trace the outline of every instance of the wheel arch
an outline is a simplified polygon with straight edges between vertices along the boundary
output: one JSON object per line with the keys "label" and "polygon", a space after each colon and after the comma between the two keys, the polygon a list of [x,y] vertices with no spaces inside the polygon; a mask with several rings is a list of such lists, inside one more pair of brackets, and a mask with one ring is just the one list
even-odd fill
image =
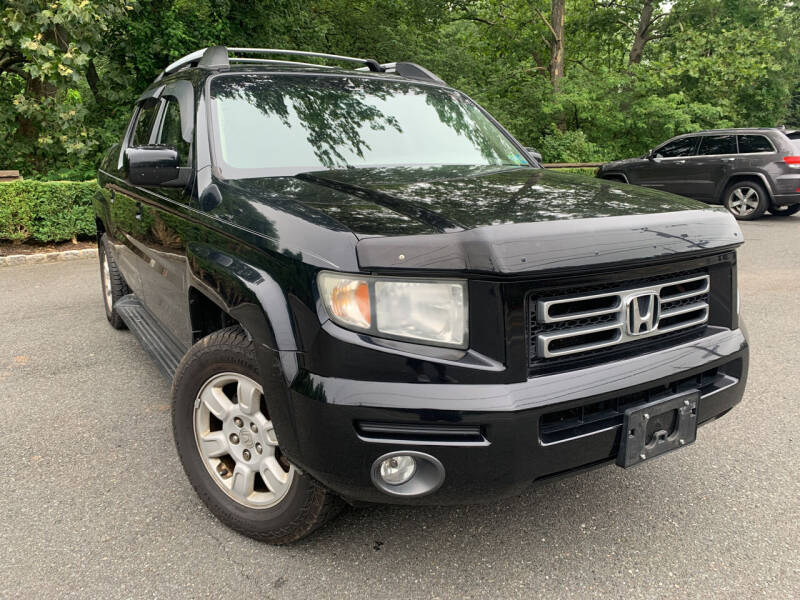
{"label": "wheel arch", "polygon": [[605,180],[618,181],[624,183],[629,183],[628,179],[625,173],[619,172],[608,172],[610,173],[605,173],[600,177]]}
{"label": "wheel arch", "polygon": [[274,351],[297,352],[299,347],[288,299],[279,283],[263,270],[258,269],[231,255],[218,251],[205,249],[205,251],[191,253],[189,260],[190,270],[187,297],[193,343],[212,332],[236,324],[240,325],[254,341]]}
{"label": "wheel arch", "polygon": [[732,184],[749,181],[754,181],[762,185],[766,190],[770,205],[774,204],[774,195],[770,184],[767,177],[763,173],[753,172],[747,172],[743,173],[735,173],[726,178],[721,184],[717,192],[716,196],[719,202],[723,205],[725,198],[725,193]]}

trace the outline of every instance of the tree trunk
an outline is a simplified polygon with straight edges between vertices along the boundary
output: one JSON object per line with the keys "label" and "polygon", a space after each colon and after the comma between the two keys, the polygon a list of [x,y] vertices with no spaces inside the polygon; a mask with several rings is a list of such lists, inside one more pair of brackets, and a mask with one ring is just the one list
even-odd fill
{"label": "tree trunk", "polygon": [[[37,139],[40,133],[39,127],[35,120],[17,113],[16,117],[17,129],[16,134],[17,138],[23,141],[26,140]],[[34,78],[26,77],[26,95],[39,99],[48,96],[53,96],[56,92],[55,86],[38,78]],[[36,170],[42,166],[37,159],[36,166]]]}
{"label": "tree trunk", "polygon": [[100,86],[99,77],[93,60],[90,59],[87,66],[86,75],[87,82],[92,93],[95,99],[95,101],[100,102]]}
{"label": "tree trunk", "polygon": [[551,45],[551,56],[549,70],[551,82],[555,92],[559,92],[561,80],[564,75],[564,34],[565,12],[565,0],[552,0],[551,23],[551,31],[553,38]]}
{"label": "tree trunk", "polygon": [[644,0],[637,29],[631,48],[629,55],[629,64],[638,64],[641,62],[645,45],[649,40],[648,33],[652,23],[654,9],[653,0]]}

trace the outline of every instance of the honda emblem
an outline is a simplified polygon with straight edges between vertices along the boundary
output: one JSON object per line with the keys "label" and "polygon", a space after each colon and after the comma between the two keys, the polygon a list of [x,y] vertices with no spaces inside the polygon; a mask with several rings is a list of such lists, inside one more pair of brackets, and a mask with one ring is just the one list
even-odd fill
{"label": "honda emblem", "polygon": [[659,299],[656,293],[649,292],[627,298],[627,327],[629,335],[636,336],[652,332],[658,326]]}

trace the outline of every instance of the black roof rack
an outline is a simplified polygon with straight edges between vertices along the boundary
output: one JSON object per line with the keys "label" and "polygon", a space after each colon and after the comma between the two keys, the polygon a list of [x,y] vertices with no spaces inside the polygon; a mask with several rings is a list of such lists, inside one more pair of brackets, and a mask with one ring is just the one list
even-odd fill
{"label": "black roof rack", "polygon": [[290,61],[274,59],[252,58],[237,56],[243,54],[276,55],[321,58],[358,64],[362,66],[356,69],[390,73],[405,77],[434,81],[438,83],[444,83],[441,79],[423,67],[410,62],[401,62],[380,64],[375,60],[323,53],[295,50],[214,46],[193,52],[175,61],[166,67],[162,73],[156,78],[156,82],[167,75],[188,67],[215,68],[226,67],[232,64],[246,64],[250,63],[265,64],[290,64],[328,68],[328,66],[297,61]]}

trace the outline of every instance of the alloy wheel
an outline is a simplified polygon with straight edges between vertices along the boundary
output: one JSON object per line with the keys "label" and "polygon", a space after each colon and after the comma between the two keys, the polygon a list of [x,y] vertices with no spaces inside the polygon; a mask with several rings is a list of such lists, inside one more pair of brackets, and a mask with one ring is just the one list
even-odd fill
{"label": "alloy wheel", "polygon": [[747,216],[751,214],[757,209],[759,202],[759,196],[756,189],[749,187],[740,187],[733,190],[729,198],[729,207],[732,212],[739,216]]}
{"label": "alloy wheel", "polygon": [[102,275],[102,280],[104,295],[104,299],[108,312],[110,313],[113,307],[113,299],[111,281],[110,270],[107,253],[103,252]]}
{"label": "alloy wheel", "polygon": [[221,373],[209,379],[201,388],[195,401],[193,420],[197,449],[211,477],[228,496],[241,505],[257,509],[273,507],[288,493],[295,474],[295,469],[280,452],[273,425],[267,415],[262,387],[249,377],[235,373]]}

